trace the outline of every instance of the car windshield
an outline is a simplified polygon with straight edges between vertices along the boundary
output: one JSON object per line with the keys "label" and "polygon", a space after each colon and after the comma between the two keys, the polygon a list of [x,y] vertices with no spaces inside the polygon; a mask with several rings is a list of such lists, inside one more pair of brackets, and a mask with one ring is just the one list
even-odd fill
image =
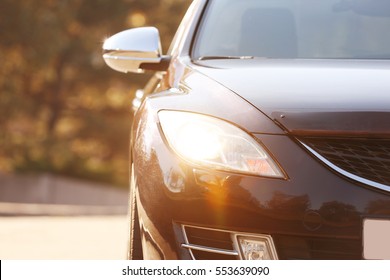
{"label": "car windshield", "polygon": [[195,59],[238,58],[260,57],[265,58],[304,58],[337,59],[341,58],[354,59],[390,59],[390,0],[238,0],[212,0],[209,4],[201,23],[192,54]]}

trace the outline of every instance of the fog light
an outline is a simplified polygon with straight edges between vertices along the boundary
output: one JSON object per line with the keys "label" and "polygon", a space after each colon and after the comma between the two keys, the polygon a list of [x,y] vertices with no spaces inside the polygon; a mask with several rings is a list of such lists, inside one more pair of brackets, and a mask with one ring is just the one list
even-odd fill
{"label": "fog light", "polygon": [[245,260],[273,260],[277,259],[276,251],[271,237],[269,236],[250,237],[242,236],[237,236],[238,244],[241,254],[241,258]]}

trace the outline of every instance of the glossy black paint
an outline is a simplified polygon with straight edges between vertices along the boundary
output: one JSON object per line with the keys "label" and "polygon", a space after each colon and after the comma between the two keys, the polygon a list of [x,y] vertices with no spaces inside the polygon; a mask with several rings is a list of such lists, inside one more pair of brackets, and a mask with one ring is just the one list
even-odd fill
{"label": "glossy black paint", "polygon": [[[284,236],[353,240],[359,245],[362,241],[362,222],[364,217],[379,217],[390,220],[390,196],[388,192],[379,190],[344,177],[327,167],[308,152],[295,137],[299,135],[340,135],[355,137],[388,137],[390,130],[389,112],[390,104],[390,63],[386,61],[365,62],[353,61],[249,60],[191,61],[189,56],[193,34],[206,1],[195,1],[195,12],[189,18],[184,31],[179,37],[177,47],[172,50],[170,64],[166,73],[161,74],[161,80],[157,92],[149,95],[135,116],[131,140],[131,150],[139,215],[143,237],[144,257],[152,259],[190,259],[189,253],[179,245],[184,241],[179,226],[183,224],[233,231]],[[157,116],[158,111],[167,109],[194,112],[217,117],[232,123],[250,133],[264,145],[288,175],[287,179],[273,179],[208,169],[190,164],[177,156],[167,144],[161,133]],[[362,246],[357,250],[361,259]]]}
{"label": "glossy black paint", "polygon": [[211,78],[235,92],[273,119],[277,121],[290,132],[297,133],[312,133],[324,131],[331,133],[343,132],[347,133],[388,134],[390,130],[390,67],[389,61],[379,60],[375,61],[371,60],[283,60],[251,59],[253,60],[213,60],[197,62],[201,71]]}

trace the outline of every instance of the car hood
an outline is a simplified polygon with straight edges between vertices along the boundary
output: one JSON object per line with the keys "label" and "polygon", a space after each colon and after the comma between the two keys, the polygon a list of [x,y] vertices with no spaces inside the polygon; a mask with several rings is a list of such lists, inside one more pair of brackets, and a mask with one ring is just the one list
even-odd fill
{"label": "car hood", "polygon": [[328,134],[335,133],[382,135],[383,134],[390,134],[390,62],[385,61],[329,60],[273,60],[255,59],[247,60],[232,59],[228,60],[211,60],[198,62],[194,68],[242,97],[260,110],[270,118],[279,123],[283,128],[291,133],[324,133]]}

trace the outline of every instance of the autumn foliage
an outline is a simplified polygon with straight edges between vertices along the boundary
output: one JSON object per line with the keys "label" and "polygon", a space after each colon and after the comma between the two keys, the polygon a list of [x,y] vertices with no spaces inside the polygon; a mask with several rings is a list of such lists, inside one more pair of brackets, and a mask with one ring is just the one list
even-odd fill
{"label": "autumn foliage", "polygon": [[130,109],[133,96],[136,89],[141,88],[148,77],[141,75],[127,75],[112,71],[104,63],[101,57],[101,45],[106,37],[125,29],[141,26],[156,26],[160,31],[165,52],[190,0],[26,0],[20,1],[2,0],[0,4],[0,173],[34,172],[38,173],[45,172],[106,182],[125,187],[128,180],[128,141],[132,115]]}

